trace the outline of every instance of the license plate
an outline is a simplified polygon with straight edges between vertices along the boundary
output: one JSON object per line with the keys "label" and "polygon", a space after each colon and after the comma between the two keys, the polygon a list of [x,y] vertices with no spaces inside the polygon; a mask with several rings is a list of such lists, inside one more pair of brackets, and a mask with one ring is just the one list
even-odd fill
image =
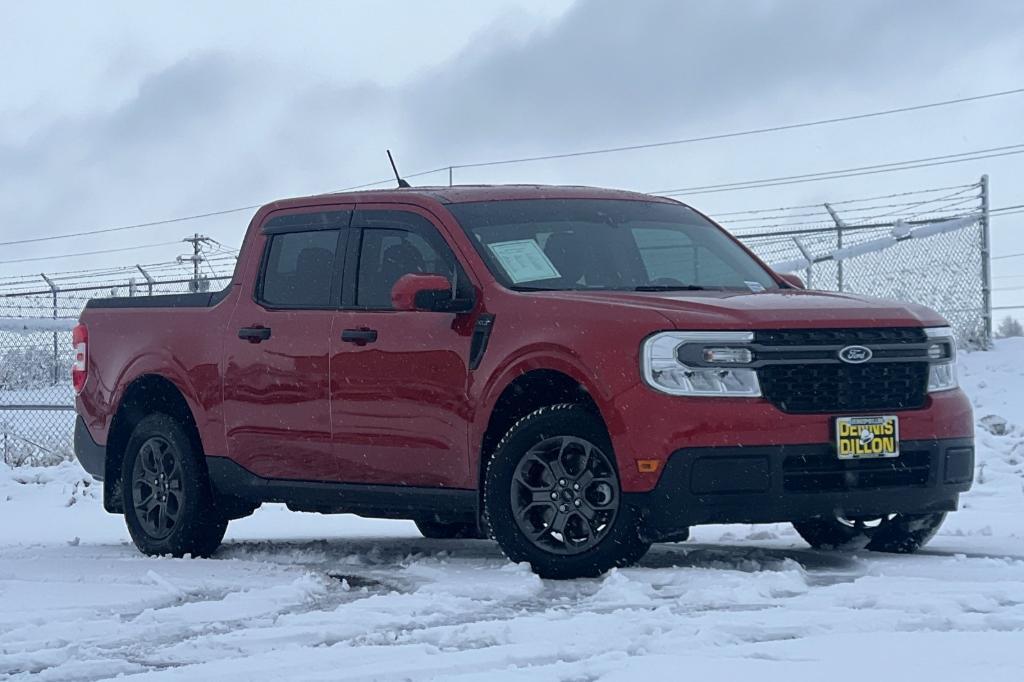
{"label": "license plate", "polygon": [[858,417],[837,417],[835,423],[835,433],[838,459],[887,458],[899,457],[899,431],[898,418],[894,416],[860,416]]}

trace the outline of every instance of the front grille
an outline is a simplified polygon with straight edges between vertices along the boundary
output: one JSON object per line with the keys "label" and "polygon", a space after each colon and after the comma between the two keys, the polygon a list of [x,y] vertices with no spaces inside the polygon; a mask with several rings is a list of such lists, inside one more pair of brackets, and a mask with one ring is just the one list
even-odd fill
{"label": "front grille", "polygon": [[928,364],[921,362],[909,363],[884,363],[857,365],[830,364],[792,365],[772,365],[761,368],[759,376],[764,397],[786,412],[799,413],[916,409],[924,406],[928,377]]}
{"label": "front grille", "polygon": [[[808,329],[756,331],[753,348],[759,361],[758,374],[763,395],[780,409],[790,413],[823,413],[903,410],[922,408],[926,402],[929,367],[927,360],[927,337],[921,328],[870,328],[866,329]],[[863,364],[847,364],[839,360],[838,352],[847,345],[864,345],[873,351],[873,360]]]}
{"label": "front grille", "polygon": [[875,488],[925,486],[930,482],[932,454],[927,450],[902,451],[898,458],[883,459],[840,460],[834,454],[788,456],[783,463],[783,485],[786,492],[837,492]]}

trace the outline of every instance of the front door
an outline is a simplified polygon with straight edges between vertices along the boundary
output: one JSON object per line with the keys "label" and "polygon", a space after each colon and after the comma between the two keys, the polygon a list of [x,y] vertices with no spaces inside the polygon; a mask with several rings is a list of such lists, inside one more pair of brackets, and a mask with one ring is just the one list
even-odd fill
{"label": "front door", "polygon": [[225,350],[224,389],[225,424],[229,457],[250,471],[264,478],[321,481],[339,481],[340,471],[333,454],[329,386],[329,363],[331,331],[340,298],[340,278],[352,206],[270,214],[254,246],[262,253],[255,285],[241,296],[231,319]]}
{"label": "front door", "polygon": [[469,474],[468,427],[471,416],[467,397],[468,363],[472,328],[471,314],[393,310],[390,297],[391,287],[406,273],[437,273],[456,281],[460,294],[472,291],[472,285],[428,213],[407,207],[397,210],[382,206],[356,210],[352,224],[352,246],[348,254],[343,292],[343,310],[337,314],[331,336],[331,386],[334,438],[345,481],[432,487],[475,488]]}

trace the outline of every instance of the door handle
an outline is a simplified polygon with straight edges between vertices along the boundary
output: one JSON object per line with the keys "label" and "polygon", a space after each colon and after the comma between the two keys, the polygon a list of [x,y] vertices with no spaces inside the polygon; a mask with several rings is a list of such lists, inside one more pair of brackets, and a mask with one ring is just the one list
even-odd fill
{"label": "door handle", "polygon": [[268,327],[255,326],[257,327],[245,327],[238,330],[238,337],[243,340],[247,340],[251,343],[258,343],[267,340],[271,337],[271,329]]}
{"label": "door handle", "polygon": [[377,341],[378,334],[377,330],[361,328],[363,329],[347,329],[342,331],[341,338],[342,342],[347,342],[354,343],[358,345],[363,345]]}

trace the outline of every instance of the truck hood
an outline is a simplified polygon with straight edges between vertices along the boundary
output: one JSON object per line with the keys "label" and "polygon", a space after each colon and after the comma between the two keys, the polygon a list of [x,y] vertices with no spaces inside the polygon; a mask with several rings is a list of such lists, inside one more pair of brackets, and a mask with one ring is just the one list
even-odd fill
{"label": "truck hood", "polygon": [[738,329],[869,327],[875,326],[894,327],[944,326],[949,323],[931,309],[916,304],[849,294],[800,290],[780,290],[751,293],[733,291],[629,292],[605,291],[561,291],[542,294],[572,302],[653,310],[664,316],[672,327],[680,329]]}

